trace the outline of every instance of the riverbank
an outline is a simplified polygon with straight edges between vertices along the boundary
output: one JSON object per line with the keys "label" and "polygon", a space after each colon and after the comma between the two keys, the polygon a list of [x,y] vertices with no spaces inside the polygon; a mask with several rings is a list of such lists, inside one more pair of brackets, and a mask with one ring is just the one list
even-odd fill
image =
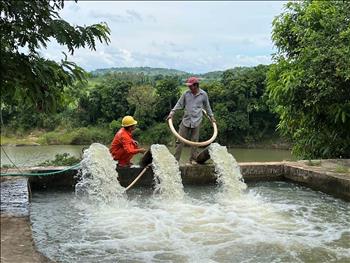
{"label": "riverbank", "polygon": [[39,145],[88,145],[95,142],[106,144],[110,143],[114,135],[111,129],[104,127],[81,127],[68,129],[63,128],[52,131],[38,130],[34,130],[30,132],[17,134],[18,133],[12,133],[6,132],[5,134],[1,134],[1,145],[14,146]]}
{"label": "riverbank", "polygon": [[41,145],[37,142],[39,138],[35,136],[26,136],[22,138],[23,137],[10,137],[1,135],[1,141],[0,141],[2,146],[32,146]]}
{"label": "riverbank", "polygon": [[[55,131],[49,132],[37,131],[27,134],[19,136],[7,136],[1,135],[0,145],[4,146],[29,146],[52,145],[89,145],[92,143],[97,142],[108,145],[112,139],[114,134],[111,133],[103,129],[94,129],[83,128],[66,132],[65,130],[59,131]],[[291,143],[277,137],[266,139],[259,142],[255,142],[238,144],[230,144],[226,146],[229,148],[258,149],[272,149],[291,150]],[[142,141],[139,142],[143,145]]]}

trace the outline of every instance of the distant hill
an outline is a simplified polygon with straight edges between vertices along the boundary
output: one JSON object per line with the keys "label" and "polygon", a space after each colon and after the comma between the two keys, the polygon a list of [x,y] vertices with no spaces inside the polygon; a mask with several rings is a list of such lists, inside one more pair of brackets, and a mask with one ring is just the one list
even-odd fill
{"label": "distant hill", "polygon": [[205,79],[206,80],[220,79],[224,71],[215,71],[211,72],[209,72],[202,74],[197,75],[201,78]]}
{"label": "distant hill", "polygon": [[162,68],[142,67],[112,67],[114,68],[110,68],[98,69],[90,72],[90,73],[95,76],[103,75],[107,73],[113,73],[111,72],[120,73],[132,73],[139,74],[144,73],[142,74],[150,76],[163,75],[180,76],[185,77],[190,75],[191,74],[187,72],[174,69]]}
{"label": "distant hill", "polygon": [[223,71],[215,71],[199,74],[195,74],[175,69],[164,68],[142,67],[114,67],[108,68],[98,69],[90,72],[93,76],[98,77],[112,72],[117,73],[143,74],[151,77],[159,75],[178,76],[184,80],[190,76],[196,76],[200,78],[204,81],[218,80],[221,78]]}

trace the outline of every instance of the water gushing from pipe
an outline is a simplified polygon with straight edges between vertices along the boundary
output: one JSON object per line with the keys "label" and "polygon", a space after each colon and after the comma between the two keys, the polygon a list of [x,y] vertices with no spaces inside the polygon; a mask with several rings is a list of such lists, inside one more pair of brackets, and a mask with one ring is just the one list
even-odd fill
{"label": "water gushing from pipe", "polygon": [[124,189],[120,184],[118,180],[118,174],[116,170],[116,164],[111,156],[107,147],[98,143],[93,143],[88,149],[84,151],[83,158],[81,162],[81,170],[79,174],[80,177],[78,182],[75,187],[75,192],[77,196],[86,196],[91,201],[98,203],[109,203],[123,197]]}
{"label": "water gushing from pipe", "polygon": [[210,156],[214,163],[215,169],[215,173],[217,177],[217,182],[220,186],[221,190],[219,194],[223,197],[230,199],[239,196],[248,186],[243,182],[243,178],[238,164],[234,157],[228,152],[226,147],[221,145],[217,143],[212,143],[209,147],[209,152]]}
{"label": "water gushing from pipe", "polygon": [[174,157],[169,151],[165,145],[155,144],[151,146],[151,150],[153,159],[152,163],[153,173],[154,171],[155,188],[154,193],[158,193],[162,199],[182,200],[184,196],[184,193],[182,181],[178,163]]}

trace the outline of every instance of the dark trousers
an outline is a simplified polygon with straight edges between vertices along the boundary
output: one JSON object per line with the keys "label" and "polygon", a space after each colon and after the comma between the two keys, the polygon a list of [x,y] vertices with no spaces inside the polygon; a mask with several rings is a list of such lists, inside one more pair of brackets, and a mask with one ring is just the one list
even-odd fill
{"label": "dark trousers", "polygon": [[[178,132],[180,136],[191,141],[198,142],[199,136],[200,124],[199,126],[194,128],[190,128],[185,126],[181,123],[179,127],[179,132]],[[181,154],[184,144],[178,139],[176,140],[176,144],[175,157],[178,162],[180,160]],[[196,159],[198,153],[197,152],[197,147],[195,147],[191,146],[191,150],[190,161]]]}

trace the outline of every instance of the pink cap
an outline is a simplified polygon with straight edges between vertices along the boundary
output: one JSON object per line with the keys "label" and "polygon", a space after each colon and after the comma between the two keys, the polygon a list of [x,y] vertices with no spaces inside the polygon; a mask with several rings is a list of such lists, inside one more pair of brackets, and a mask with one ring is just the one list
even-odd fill
{"label": "pink cap", "polygon": [[199,83],[199,79],[195,77],[191,77],[189,78],[188,78],[185,84],[188,86],[190,86],[196,83]]}

